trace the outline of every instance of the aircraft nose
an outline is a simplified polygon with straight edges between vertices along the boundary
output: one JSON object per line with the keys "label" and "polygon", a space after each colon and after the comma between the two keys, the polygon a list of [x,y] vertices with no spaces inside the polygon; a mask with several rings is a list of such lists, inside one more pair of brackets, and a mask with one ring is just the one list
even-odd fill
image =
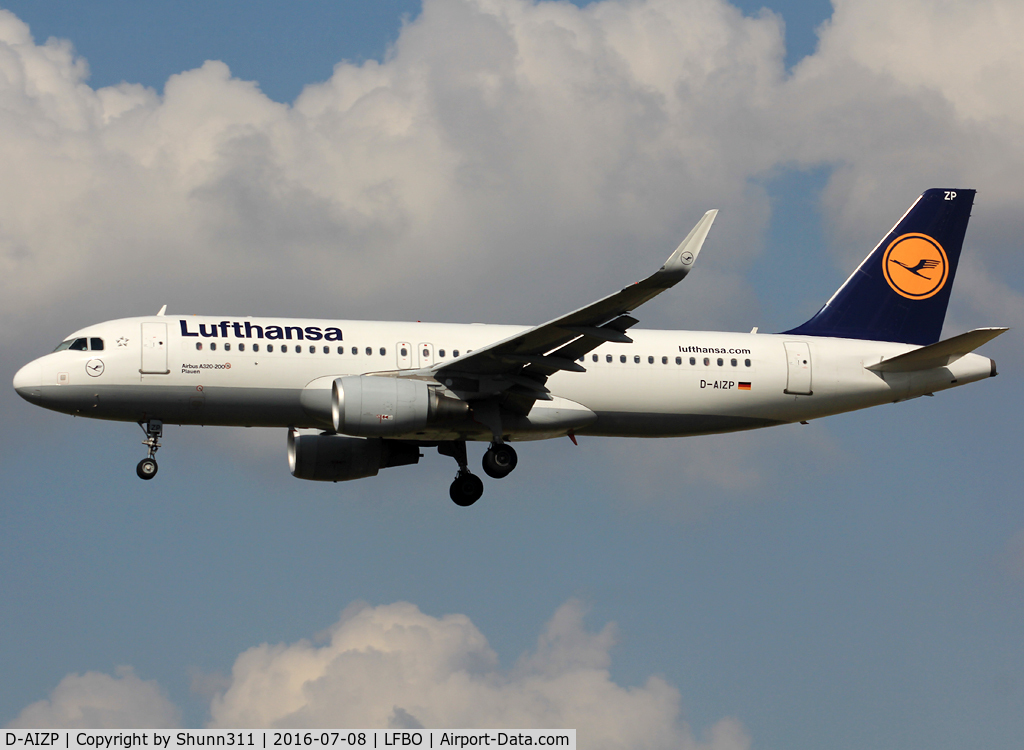
{"label": "aircraft nose", "polygon": [[15,375],[13,381],[14,388],[18,394],[27,400],[31,400],[32,395],[37,395],[42,383],[41,366],[38,361],[33,361],[21,368]]}

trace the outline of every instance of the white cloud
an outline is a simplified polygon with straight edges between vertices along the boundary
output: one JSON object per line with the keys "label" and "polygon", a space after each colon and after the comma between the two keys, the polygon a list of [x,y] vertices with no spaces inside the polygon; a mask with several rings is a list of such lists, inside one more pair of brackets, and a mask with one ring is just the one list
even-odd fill
{"label": "white cloud", "polygon": [[1024,10],[1010,0],[979,0],[967,10],[955,3],[838,1],[834,19],[823,27],[820,48],[786,78],[781,18],[767,12],[752,19],[719,0],[607,0],[586,6],[522,0],[426,0],[421,15],[404,28],[385,62],[339,63],[329,81],[308,86],[291,106],[275,103],[216,61],[169,78],[162,96],[134,84],[94,90],[86,84],[87,66],[64,41],[35,45],[26,26],[9,12],[0,12],[0,156],[6,172],[0,188],[0,313],[12,322],[5,335],[19,338],[48,315],[78,322],[149,311],[168,301],[177,310],[533,322],[590,299],[655,266],[706,207],[723,208],[699,275],[671,300],[658,300],[644,316],[646,324],[741,327],[753,311],[744,262],[758,252],[770,202],[757,180],[786,165],[837,167],[823,200],[844,267],[852,265],[920,190],[932,184],[974,185],[995,221],[971,233],[981,246],[1021,228],[1024,105],[1010,95],[1024,75],[1011,42],[1024,32]]}
{"label": "white cloud", "polygon": [[[486,299],[496,319],[537,315],[522,295],[494,295],[495,288],[520,288],[550,311],[563,310],[565,279],[587,285],[580,302],[653,268],[712,203],[733,215],[717,229],[720,266],[746,254],[767,214],[764,196],[747,188],[746,177],[774,160],[752,142],[739,147],[724,125],[744,103],[765,98],[757,90],[781,75],[782,37],[776,17],[748,19],[724,3],[598,3],[588,7],[509,0],[428,0],[420,17],[405,28],[385,63],[339,64],[329,82],[308,86],[292,107],[275,103],[216,61],[171,77],[162,96],[130,84],[94,91],[84,82],[87,68],[66,43],[34,44],[25,25],[8,12],[0,16],[4,78],[0,78],[0,140],[7,176],[0,190],[0,313],[29,323],[49,308],[43,300],[64,299],[63,309],[102,306],[99,315],[132,314],[169,300],[172,308],[252,310],[252,299],[271,299],[291,313],[462,317]],[[709,314],[703,303],[693,308],[696,319]],[[727,310],[720,294],[710,307]]]}
{"label": "white cloud", "polygon": [[54,689],[48,698],[27,706],[7,727],[15,728],[159,728],[180,726],[181,718],[179,712],[155,681],[140,679],[130,667],[119,667],[114,676],[96,672],[68,675]]}
{"label": "white cloud", "polygon": [[[408,602],[374,607],[358,603],[346,609],[337,623],[313,640],[253,647],[239,655],[229,676],[194,675],[194,687],[205,695],[212,688],[211,727],[309,727],[450,728],[577,728],[580,746],[596,750],[627,749],[748,750],[751,741],[740,722],[730,717],[717,722],[698,741],[680,717],[680,693],[659,676],[650,676],[642,686],[622,687],[613,681],[609,671],[616,632],[612,624],[595,633],[584,627],[585,608],[577,601],[569,601],[557,610],[532,651],[524,654],[511,669],[503,669],[485,637],[464,614],[430,617]],[[117,677],[93,672],[65,677],[47,700],[27,706],[9,727],[177,727],[181,717],[155,682],[141,680],[128,668],[118,668]]]}
{"label": "white cloud", "polygon": [[819,49],[800,63],[782,92],[780,117],[791,137],[794,157],[803,164],[829,163],[837,167],[823,200],[846,267],[857,260],[923,188],[940,186],[976,188],[985,220],[972,223],[970,238],[979,253],[998,256],[1009,251],[994,240],[1010,227],[1024,229],[1019,215],[1023,197],[1018,176],[1024,164],[1024,103],[1007,93],[1024,83],[1024,67],[1012,41],[1024,33],[1024,7],[1011,0],[982,0],[969,4],[915,0],[895,5],[879,0],[836,0],[834,16],[822,29]]}
{"label": "white cloud", "polygon": [[581,746],[592,748],[749,748],[749,739],[737,721],[728,718],[714,725],[706,742],[698,743],[680,720],[680,693],[660,678],[652,675],[643,686],[621,687],[608,674],[616,631],[610,625],[595,634],[584,629],[582,605],[573,601],[560,607],[531,653],[525,654],[511,670],[503,670],[483,634],[464,615],[428,616],[411,604],[403,603],[374,607],[353,605],[319,640],[253,647],[239,656],[232,671],[230,686],[212,702],[212,726],[285,726],[577,727]]}

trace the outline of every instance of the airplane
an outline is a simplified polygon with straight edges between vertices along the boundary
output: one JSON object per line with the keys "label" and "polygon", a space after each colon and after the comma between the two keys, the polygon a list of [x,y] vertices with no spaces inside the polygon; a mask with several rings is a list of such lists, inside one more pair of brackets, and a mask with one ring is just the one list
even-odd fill
{"label": "airplane", "polygon": [[975,193],[972,189],[930,189],[924,192],[825,305],[803,325],[778,334],[636,329],[635,310],[689,275],[718,212],[708,210],[664,264],[650,276],[582,308],[535,326],[166,315],[166,305],[155,315],[102,322],[71,333],[54,351],[23,366],[12,381],[18,394],[35,405],[77,416],[139,423],[149,452],[136,466],[139,478],[152,480],[164,424],[286,427],[290,472],[299,479],[337,482],[376,476],[381,469],[419,463],[422,449],[433,447],[459,465],[449,495],[458,506],[470,506],[483,495],[483,481],[468,469],[467,441],[488,443],[482,462],[484,472],[496,480],[508,476],[519,462],[512,442],[577,436],[676,437],[730,432],[793,423],[926,395],[997,375],[995,361],[972,352],[1008,328],[982,328],[939,341]]}

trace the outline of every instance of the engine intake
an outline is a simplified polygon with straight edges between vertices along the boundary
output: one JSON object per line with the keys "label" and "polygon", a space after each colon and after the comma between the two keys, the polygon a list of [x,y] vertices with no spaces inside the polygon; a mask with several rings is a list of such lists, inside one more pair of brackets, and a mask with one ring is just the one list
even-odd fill
{"label": "engine intake", "polygon": [[335,430],[343,434],[369,437],[402,435],[421,430],[429,426],[458,422],[469,415],[469,405],[464,401],[446,396],[423,381],[374,376],[349,376],[336,379],[332,387],[332,417]]}
{"label": "engine intake", "polygon": [[288,458],[291,474],[297,478],[318,481],[346,481],[375,476],[380,469],[417,463],[420,457],[419,448],[416,444],[378,438],[367,438],[330,434],[297,434],[295,430],[288,430]]}

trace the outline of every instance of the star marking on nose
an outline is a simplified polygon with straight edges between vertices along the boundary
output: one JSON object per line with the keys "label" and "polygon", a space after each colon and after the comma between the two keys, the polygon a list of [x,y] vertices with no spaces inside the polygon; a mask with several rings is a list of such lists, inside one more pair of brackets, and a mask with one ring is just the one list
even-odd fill
{"label": "star marking on nose", "polygon": [[117,346],[122,347],[126,347],[128,343],[129,339],[125,337],[120,337],[116,342]]}

